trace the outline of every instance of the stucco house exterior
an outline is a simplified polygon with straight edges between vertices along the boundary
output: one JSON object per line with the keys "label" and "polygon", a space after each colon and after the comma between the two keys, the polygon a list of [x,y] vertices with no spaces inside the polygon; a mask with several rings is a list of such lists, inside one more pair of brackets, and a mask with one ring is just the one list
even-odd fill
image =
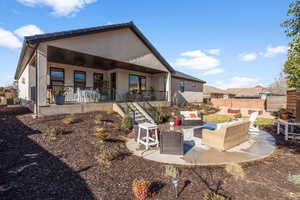
{"label": "stucco house exterior", "polygon": [[[203,102],[203,87],[204,81],[180,72],[175,71],[133,23],[134,22],[125,23],[53,33],[25,37],[15,76],[18,84],[18,94],[21,101],[37,114],[42,115],[73,112],[82,112],[112,109],[114,102],[141,101],[148,101],[169,104],[174,103],[178,104],[188,102]],[[65,96],[63,105],[55,105],[55,97],[62,92]]]}

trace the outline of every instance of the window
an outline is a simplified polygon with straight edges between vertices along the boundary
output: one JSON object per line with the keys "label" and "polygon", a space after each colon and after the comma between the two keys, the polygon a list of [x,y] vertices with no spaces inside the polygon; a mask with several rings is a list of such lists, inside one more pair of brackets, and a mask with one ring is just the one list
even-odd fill
{"label": "window", "polygon": [[103,87],[103,74],[101,73],[94,73],[93,76],[93,86],[94,90],[98,90],[97,89],[100,91]]}
{"label": "window", "polygon": [[167,78],[164,78],[163,81],[164,91],[166,91],[167,85]]}
{"label": "window", "polygon": [[184,88],[185,86],[184,81],[180,81],[179,83],[179,87],[181,92],[184,92]]}
{"label": "window", "polygon": [[86,73],[81,71],[74,71],[74,88],[76,92],[77,88],[84,89],[85,89],[86,85]]}
{"label": "window", "polygon": [[196,83],[193,82],[192,85],[193,89],[194,88],[196,87]]}
{"label": "window", "polygon": [[139,91],[146,90],[146,78],[143,76],[133,75],[129,75],[129,90],[132,91],[136,90]]}
{"label": "window", "polygon": [[53,85],[64,85],[64,69],[58,68],[52,68],[51,66],[50,71],[50,84]]}

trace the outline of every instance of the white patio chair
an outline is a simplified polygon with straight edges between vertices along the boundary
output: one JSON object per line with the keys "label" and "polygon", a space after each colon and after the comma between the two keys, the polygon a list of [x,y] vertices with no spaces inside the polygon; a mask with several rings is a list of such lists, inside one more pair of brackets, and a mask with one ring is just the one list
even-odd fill
{"label": "white patio chair", "polygon": [[259,114],[259,112],[254,112],[252,113],[251,114],[249,119],[250,123],[249,132],[259,132],[259,127],[255,125],[255,122]]}

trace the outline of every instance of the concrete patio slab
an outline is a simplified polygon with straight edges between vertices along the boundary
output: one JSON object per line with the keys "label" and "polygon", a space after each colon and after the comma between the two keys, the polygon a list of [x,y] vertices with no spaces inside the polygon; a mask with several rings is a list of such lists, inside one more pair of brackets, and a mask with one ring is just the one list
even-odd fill
{"label": "concrete patio slab", "polygon": [[160,154],[159,148],[147,150],[139,150],[139,145],[132,138],[126,142],[127,147],[134,155],[142,157],[146,159],[162,163],[170,164],[185,165],[198,165],[202,166],[217,165],[223,165],[229,163],[239,163],[253,161],[262,159],[267,157],[273,153],[276,148],[275,138],[267,132],[261,131],[256,133],[250,134],[250,140],[234,148],[227,151],[219,151],[215,149],[196,146],[189,148],[184,148],[189,149],[183,156],[163,154]]}

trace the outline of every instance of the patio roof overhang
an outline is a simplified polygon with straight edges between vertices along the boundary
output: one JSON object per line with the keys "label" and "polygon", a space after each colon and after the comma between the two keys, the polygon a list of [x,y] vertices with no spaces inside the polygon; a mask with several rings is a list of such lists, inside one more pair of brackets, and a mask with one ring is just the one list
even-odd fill
{"label": "patio roof overhang", "polygon": [[52,46],[48,46],[48,53],[47,57],[49,62],[54,62],[64,64],[79,66],[97,69],[107,70],[111,70],[119,68],[119,69],[123,69],[136,71],[141,72],[153,74],[160,73],[166,73],[166,72],[151,68],[134,64],[111,59],[87,54],[66,49],[64,49]]}

